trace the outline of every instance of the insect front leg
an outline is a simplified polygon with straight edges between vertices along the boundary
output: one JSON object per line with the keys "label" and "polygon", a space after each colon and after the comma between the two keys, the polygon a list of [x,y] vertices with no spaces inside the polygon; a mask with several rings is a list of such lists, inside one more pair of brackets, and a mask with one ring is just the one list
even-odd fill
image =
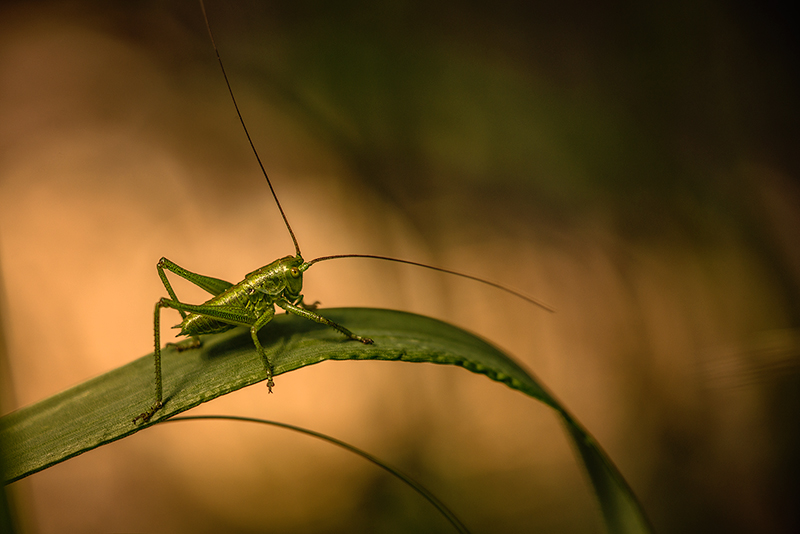
{"label": "insect front leg", "polygon": [[265,368],[267,379],[267,386],[270,394],[272,392],[272,387],[274,386],[273,377],[273,365],[266,353],[258,338],[258,331],[269,322],[271,321],[275,314],[274,306],[270,305],[264,309],[262,314],[258,318],[255,323],[251,326],[250,331],[253,341],[258,353],[261,357]]}
{"label": "insect front leg", "polygon": [[286,311],[313,321],[332,327],[351,339],[359,341],[365,344],[374,344],[372,339],[360,336],[354,333],[342,326],[310,310],[299,307],[284,300],[277,300],[275,303]]}

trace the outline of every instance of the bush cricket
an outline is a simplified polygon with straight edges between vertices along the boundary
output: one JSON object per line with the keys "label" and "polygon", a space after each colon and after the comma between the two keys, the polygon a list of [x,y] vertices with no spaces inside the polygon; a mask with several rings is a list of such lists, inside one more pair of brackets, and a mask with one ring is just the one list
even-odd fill
{"label": "bush cricket", "polygon": [[[238,326],[248,327],[255,347],[263,362],[269,391],[274,387],[273,366],[258,338],[258,331],[269,323],[275,315],[275,305],[287,312],[333,328],[348,338],[366,344],[372,344],[374,340],[359,335],[317,313],[315,304],[306,304],[302,295],[303,273],[315,263],[336,259],[351,258],[375,259],[412,265],[477,281],[507,292],[551,312],[552,308],[544,303],[496,283],[463,273],[403,259],[367,254],[344,254],[319,257],[309,261],[303,259],[298,242],[250,135],[236,100],[213,36],[203,0],[200,0],[204,21],[234,107],[245,134],[295,247],[295,255],[281,258],[246,275],[244,279],[236,284],[192,272],[179,266],[166,258],[161,258],[157,265],[158,274],[169,296],[161,299],[155,304],[154,327],[155,401],[150,408],[133,419],[133,423],[149,421],[164,405],[161,365],[160,314],[162,307],[177,310],[182,317],[179,335],[191,338],[176,345],[179,350],[189,350],[202,345],[199,336],[223,332]],[[212,298],[199,305],[186,304],[179,300],[166,275],[168,270],[211,294]]]}

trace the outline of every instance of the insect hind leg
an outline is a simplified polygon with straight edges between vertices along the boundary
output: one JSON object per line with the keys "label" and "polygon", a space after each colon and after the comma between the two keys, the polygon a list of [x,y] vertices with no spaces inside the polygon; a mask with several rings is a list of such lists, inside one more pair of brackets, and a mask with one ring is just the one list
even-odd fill
{"label": "insect hind leg", "polygon": [[[141,413],[132,420],[135,425],[140,419],[142,423],[148,422],[156,412],[162,408],[164,404],[163,399],[163,389],[161,359],[160,328],[160,310],[165,307],[175,309],[179,311],[184,318],[187,306],[179,301],[162,298],[156,303],[154,313],[154,360],[155,382],[155,403],[146,411]],[[180,351],[196,348],[202,345],[198,336],[192,336],[191,338],[176,344],[170,343],[166,345],[173,345]],[[159,262],[159,273],[164,281],[170,295],[174,295],[174,292],[163,274],[161,267],[161,262]]]}
{"label": "insect hind leg", "polygon": [[[157,270],[160,278],[171,299],[176,302],[180,301],[172,288],[165,271],[165,269],[181,277],[211,294],[217,296],[222,293],[233,285],[229,282],[219,279],[198,274],[183,268],[163,256],[157,264]],[[186,314],[183,310],[178,309],[181,316],[185,318]]]}
{"label": "insect hind leg", "polygon": [[135,425],[140,419],[142,423],[148,422],[155,413],[163,407],[163,389],[161,367],[160,327],[160,309],[165,306],[164,301],[167,299],[161,299],[155,304],[154,317],[154,359],[155,381],[155,403],[146,411],[141,413],[132,420]]}

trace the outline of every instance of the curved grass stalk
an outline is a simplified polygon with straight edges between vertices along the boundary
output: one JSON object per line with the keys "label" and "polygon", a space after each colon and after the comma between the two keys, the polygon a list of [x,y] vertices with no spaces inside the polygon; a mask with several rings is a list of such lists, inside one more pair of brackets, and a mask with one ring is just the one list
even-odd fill
{"label": "curved grass stalk", "polygon": [[319,439],[340,447],[364,458],[393,475],[409,486],[430,503],[444,516],[457,531],[463,533],[470,533],[467,528],[449,508],[432,493],[409,476],[384,462],[380,459],[356,447],[338,439],[318,432],[293,425],[265,419],[237,416],[217,415],[199,415],[197,416],[179,416],[164,420],[161,423],[180,421],[213,420],[222,420],[257,423],[274,426],[287,429]]}

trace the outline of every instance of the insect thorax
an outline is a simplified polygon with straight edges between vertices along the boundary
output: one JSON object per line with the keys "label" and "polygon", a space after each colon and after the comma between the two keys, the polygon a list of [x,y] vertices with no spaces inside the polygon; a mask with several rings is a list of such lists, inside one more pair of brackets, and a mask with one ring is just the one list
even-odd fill
{"label": "insect thorax", "polygon": [[299,256],[286,256],[246,275],[244,280],[232,286],[222,293],[206,301],[203,305],[237,308],[242,316],[238,319],[233,317],[229,320],[208,317],[199,313],[191,313],[176,327],[181,329],[180,335],[197,335],[223,332],[235,326],[250,326],[268,307],[274,307],[275,301],[285,301],[293,305],[299,300],[302,289],[302,271],[303,259]]}

